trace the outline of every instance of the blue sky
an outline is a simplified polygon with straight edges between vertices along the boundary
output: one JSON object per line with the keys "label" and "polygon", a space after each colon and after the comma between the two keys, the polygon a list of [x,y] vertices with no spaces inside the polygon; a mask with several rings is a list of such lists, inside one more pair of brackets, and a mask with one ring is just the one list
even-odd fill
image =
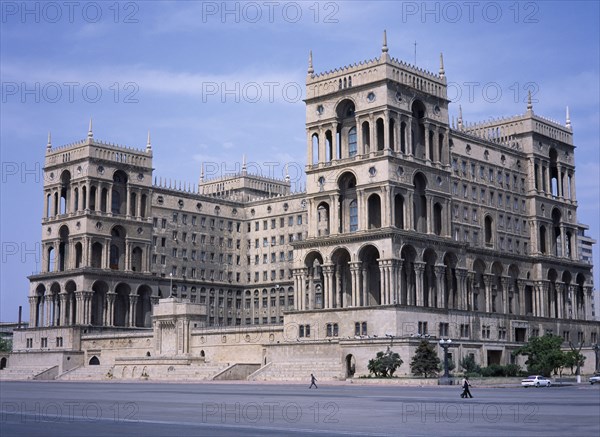
{"label": "blue sky", "polygon": [[[593,238],[600,237],[599,72],[600,11],[598,2],[359,2],[67,2],[49,2],[1,2],[0,75],[2,86],[0,119],[1,175],[0,193],[2,258],[0,266],[0,321],[16,320],[18,305],[24,306],[24,319],[28,319],[28,283],[26,276],[38,270],[43,202],[41,172],[49,130],[54,147],[86,138],[89,117],[93,117],[95,138],[133,147],[144,147],[148,129],[151,133],[156,177],[197,183],[202,161],[223,172],[237,169],[244,153],[257,170],[281,178],[286,161],[298,188],[302,183],[296,175],[306,162],[304,119],[304,85],[309,49],[313,54],[316,73],[376,57],[380,54],[383,29],[387,29],[390,56],[413,63],[420,67],[438,73],[439,53],[443,51],[452,113],[455,117],[461,104],[465,120],[472,122],[525,112],[527,89],[534,91],[534,112],[564,124],[566,105],[570,108],[576,148],[576,177],[579,221],[590,225]],[[600,263],[595,249],[595,265]]]}

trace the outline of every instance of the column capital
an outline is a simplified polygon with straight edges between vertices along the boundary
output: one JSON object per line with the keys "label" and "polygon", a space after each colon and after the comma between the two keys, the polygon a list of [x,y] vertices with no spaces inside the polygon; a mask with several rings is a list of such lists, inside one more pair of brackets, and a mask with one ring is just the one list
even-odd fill
{"label": "column capital", "polygon": [[416,271],[417,271],[422,273],[425,269],[426,263],[422,261],[416,261],[413,263],[415,270]]}

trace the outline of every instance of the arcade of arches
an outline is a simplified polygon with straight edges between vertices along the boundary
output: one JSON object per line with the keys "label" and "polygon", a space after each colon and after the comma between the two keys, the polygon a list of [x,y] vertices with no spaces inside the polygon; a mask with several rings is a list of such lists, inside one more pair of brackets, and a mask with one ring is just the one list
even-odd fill
{"label": "arcade of arches", "polygon": [[488,263],[478,258],[470,263],[471,269],[460,267],[456,253],[447,252],[442,256],[430,248],[418,252],[412,245],[404,245],[400,252],[400,259],[392,258],[382,259],[376,246],[368,244],[358,249],[356,261],[352,261],[354,252],[343,246],[333,250],[328,258],[331,262],[324,262],[323,254],[318,250],[310,250],[304,258],[304,267],[294,269],[295,290],[305,291],[304,297],[297,291],[295,298],[297,310],[307,310],[401,304],[411,306],[557,318],[591,320],[590,307],[592,287],[588,285],[584,275],[549,268],[545,280],[526,279],[527,273],[521,272],[516,264],[504,264],[498,261]]}
{"label": "arcade of arches", "polygon": [[74,281],[68,281],[62,286],[57,282],[53,282],[48,288],[40,282],[35,288],[34,295],[29,297],[31,321],[30,327],[47,327],[80,325],[130,327],[151,327],[152,306],[158,301],[158,297],[152,295],[152,290],[150,286],[143,284],[134,289],[129,285],[123,282],[117,283],[112,291],[106,282],[99,280],[93,283],[91,291],[78,290]]}

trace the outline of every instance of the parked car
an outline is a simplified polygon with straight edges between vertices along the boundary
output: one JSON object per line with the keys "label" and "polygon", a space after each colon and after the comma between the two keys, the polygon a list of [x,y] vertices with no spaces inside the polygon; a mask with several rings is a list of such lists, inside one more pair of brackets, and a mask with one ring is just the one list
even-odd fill
{"label": "parked car", "polygon": [[595,384],[596,383],[600,383],[600,373],[597,373],[590,377],[589,381],[591,385]]}
{"label": "parked car", "polygon": [[543,386],[550,387],[551,385],[551,381],[544,377],[540,375],[531,375],[521,381],[521,385],[524,387],[539,387]]}

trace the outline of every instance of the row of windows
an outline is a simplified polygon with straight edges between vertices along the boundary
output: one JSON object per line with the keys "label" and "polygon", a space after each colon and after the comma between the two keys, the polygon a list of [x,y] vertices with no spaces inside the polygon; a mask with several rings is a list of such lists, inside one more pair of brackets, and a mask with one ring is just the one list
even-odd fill
{"label": "row of windows", "polygon": [[[493,207],[495,206],[501,209],[511,209],[516,212],[520,211],[525,214],[526,208],[526,204],[525,200],[515,196],[508,195],[504,196],[503,193],[497,193],[493,190],[489,190],[489,199],[487,188],[480,188],[478,193],[478,186],[471,186],[469,191],[469,186],[466,184],[462,184],[462,197],[465,199],[469,199],[469,194],[472,201],[484,205],[488,204]],[[452,194],[457,197],[459,196],[459,183],[454,181]]]}
{"label": "row of windows", "polygon": [[[266,247],[286,244],[286,239],[285,235],[279,235],[279,237],[275,236],[271,236],[270,239],[266,237],[263,237],[262,242],[262,247]],[[288,234],[287,239],[288,243],[292,243],[294,241],[300,241],[304,238],[302,232],[294,234]],[[254,239],[254,248],[259,249],[261,246],[261,242],[259,238]],[[249,238],[247,241],[247,248],[251,249],[251,241]]]}
{"label": "row of windows", "polygon": [[[498,250],[519,254],[528,254],[528,243],[520,240],[503,236],[499,236],[498,241]],[[461,241],[477,246],[481,245],[480,236],[478,231],[465,229],[463,230],[459,227],[455,227],[453,237],[455,241]],[[490,246],[493,243],[485,243]],[[462,234],[462,240],[460,239]]]}
{"label": "row of windows", "polygon": [[[525,219],[514,218],[510,216],[502,214],[498,214],[498,229],[505,229],[508,231],[514,231],[516,233],[526,233],[527,229],[527,223]],[[470,208],[464,205],[463,209],[462,220],[465,224],[471,222],[477,224],[479,220],[478,208]],[[459,205],[454,205],[453,207],[454,219],[460,219],[460,209]]]}
{"label": "row of windows", "polygon": [[[233,232],[235,228],[235,232],[241,232],[241,222],[227,221],[227,231]],[[199,221],[197,216],[193,215],[191,217],[191,226],[198,226],[198,221],[201,227],[206,227],[206,217],[201,216]],[[172,223],[178,224],[180,215],[178,212],[172,212]],[[188,224],[188,214],[181,214],[181,224],[186,225]],[[218,226],[221,231],[225,229],[225,219],[218,219]],[[216,218],[210,218],[208,222],[210,227],[214,229],[217,224]],[[161,228],[165,230],[167,223],[167,218],[161,218]],[[156,216],[153,220],[153,226],[158,228],[158,219]]]}
{"label": "row of windows", "polygon": [[463,176],[469,176],[474,180],[478,178],[482,181],[489,184],[494,183],[508,190],[511,189],[511,183],[513,190],[519,189],[523,194],[525,191],[525,178],[512,173],[512,179],[511,177],[511,173],[501,170],[495,170],[491,167],[486,169],[486,167],[482,165],[478,166],[478,172],[476,163],[469,163],[465,160],[461,161],[459,170],[459,165],[458,158],[453,158],[452,163],[453,170],[457,174],[462,173]]}
{"label": "row of windows", "polygon": [[[287,259],[284,251],[279,251],[279,256],[277,259],[277,255],[274,251],[270,255],[270,263],[282,262],[291,261],[293,260],[293,252],[291,249],[287,254]],[[262,259],[262,264],[266,264],[269,263],[269,258],[268,254],[263,254]],[[254,265],[259,265],[260,261],[260,256],[255,254],[254,261]],[[247,265],[251,265],[251,257],[247,255]]]}
{"label": "row of windows", "polygon": [[[294,226],[294,218],[297,225],[303,225],[303,219],[302,215],[297,215],[296,217],[292,216],[288,216],[287,224],[288,228]],[[277,219],[273,218],[270,221],[270,229],[277,229]],[[284,229],[285,225],[285,217],[279,217],[279,227]],[[262,226],[263,230],[269,229],[269,220],[262,220]],[[254,230],[259,232],[260,228],[260,221],[254,221]],[[249,222],[247,225],[247,231],[251,233],[251,225]]]}
{"label": "row of windows", "polygon": [[[47,348],[48,346],[48,338],[46,337],[41,337],[40,340],[40,347],[43,348]],[[55,342],[56,347],[63,347],[63,337],[56,337],[56,344]],[[31,338],[26,338],[26,348],[32,348],[33,346],[33,339]]]}

